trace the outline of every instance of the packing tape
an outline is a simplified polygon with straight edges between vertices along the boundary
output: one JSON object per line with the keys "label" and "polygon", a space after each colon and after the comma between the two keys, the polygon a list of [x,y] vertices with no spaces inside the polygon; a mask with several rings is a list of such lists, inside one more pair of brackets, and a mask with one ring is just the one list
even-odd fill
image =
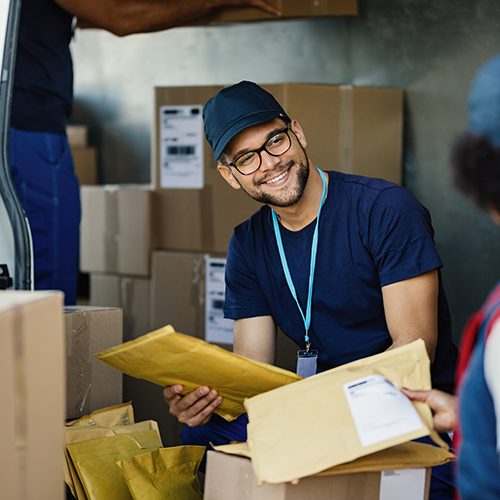
{"label": "packing tape", "polygon": [[105,194],[105,231],[104,240],[105,244],[104,253],[105,272],[118,272],[118,241],[119,225],[118,190],[116,187],[110,188],[106,187],[104,192]]}
{"label": "packing tape", "polygon": [[353,166],[353,87],[350,85],[341,85],[340,90],[339,128],[339,153],[337,169],[346,172],[352,172]]}
{"label": "packing tape", "polygon": [[68,395],[67,399],[68,403],[73,402],[72,407],[67,408],[67,417],[72,418],[79,417],[90,412],[92,377],[92,369],[90,347],[90,332],[91,328],[90,319],[90,313],[79,311],[71,313],[70,331],[66,331],[66,337],[71,339],[67,342],[70,347],[67,353],[67,391]]}
{"label": "packing tape", "polygon": [[[19,309],[14,312],[14,336],[13,340],[14,344],[15,374],[15,400],[14,404],[15,424],[14,428],[17,457],[10,457],[18,461],[18,466],[23,478],[27,472],[27,441],[28,437],[27,420],[28,404],[27,406],[28,393],[25,375],[27,369],[26,362],[25,343],[27,340],[23,334],[23,315]],[[20,481],[18,484],[20,498],[27,498],[27,481]]]}

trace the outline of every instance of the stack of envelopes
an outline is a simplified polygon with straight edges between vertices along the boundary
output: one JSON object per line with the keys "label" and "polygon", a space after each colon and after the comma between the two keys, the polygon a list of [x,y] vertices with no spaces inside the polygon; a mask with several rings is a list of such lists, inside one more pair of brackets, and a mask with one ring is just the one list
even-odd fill
{"label": "stack of envelopes", "polygon": [[89,415],[67,424],[65,428],[66,445],[65,454],[66,459],[65,479],[74,497],[80,500],[114,500],[135,499],[154,500],[164,498],[173,498],[181,500],[201,499],[202,495],[197,476],[198,468],[204,453],[204,447],[181,447],[163,448],[157,424],[154,420],[135,423],[131,404],[127,403],[97,410]]}

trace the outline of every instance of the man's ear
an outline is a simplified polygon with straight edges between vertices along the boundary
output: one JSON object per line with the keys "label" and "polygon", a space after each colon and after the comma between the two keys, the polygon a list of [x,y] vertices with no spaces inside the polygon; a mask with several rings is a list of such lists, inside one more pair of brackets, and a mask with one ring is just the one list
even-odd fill
{"label": "man's ear", "polygon": [[241,187],[240,183],[238,181],[234,175],[230,167],[219,162],[217,165],[218,170],[221,175],[228,184],[234,189],[240,189]]}
{"label": "man's ear", "polygon": [[293,131],[302,147],[305,149],[307,145],[307,140],[304,133],[302,128],[298,122],[297,120],[292,120],[291,123],[291,130]]}

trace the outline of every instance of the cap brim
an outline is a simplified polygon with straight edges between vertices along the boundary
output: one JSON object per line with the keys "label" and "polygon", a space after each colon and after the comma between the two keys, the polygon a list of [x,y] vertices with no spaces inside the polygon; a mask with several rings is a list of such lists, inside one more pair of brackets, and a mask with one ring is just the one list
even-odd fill
{"label": "cap brim", "polygon": [[246,129],[253,126],[270,121],[278,117],[286,118],[286,115],[276,110],[269,110],[271,111],[258,112],[244,117],[230,126],[224,133],[219,140],[213,152],[215,161],[216,160],[217,162],[229,143],[237,134]]}

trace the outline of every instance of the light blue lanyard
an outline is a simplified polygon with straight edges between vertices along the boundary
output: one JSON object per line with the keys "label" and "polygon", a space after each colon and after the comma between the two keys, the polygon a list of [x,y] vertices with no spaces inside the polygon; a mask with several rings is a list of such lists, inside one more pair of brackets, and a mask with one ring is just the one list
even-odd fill
{"label": "light blue lanyard", "polygon": [[316,261],[318,240],[318,227],[321,210],[326,197],[327,187],[325,174],[317,167],[316,168],[322,180],[323,189],[320,203],[317,214],[311,249],[309,284],[307,303],[305,316],[299,303],[296,291],[292,279],[288,265],[284,249],[279,226],[278,219],[276,212],[272,209],[273,226],[282,266],[288,286],[301,314],[305,328],[305,336],[306,350],[309,351],[310,346],[309,331],[311,320],[311,314],[313,287]]}

